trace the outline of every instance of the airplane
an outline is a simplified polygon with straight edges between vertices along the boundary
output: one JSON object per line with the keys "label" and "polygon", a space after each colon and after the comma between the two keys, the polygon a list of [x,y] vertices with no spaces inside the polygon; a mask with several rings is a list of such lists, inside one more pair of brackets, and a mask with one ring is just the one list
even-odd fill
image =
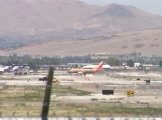
{"label": "airplane", "polygon": [[70,74],[75,73],[80,74],[84,74],[84,75],[92,73],[93,74],[100,71],[101,69],[102,71],[102,67],[104,63],[102,61],[96,68],[90,69],[81,68],[75,69],[71,69],[66,72]]}

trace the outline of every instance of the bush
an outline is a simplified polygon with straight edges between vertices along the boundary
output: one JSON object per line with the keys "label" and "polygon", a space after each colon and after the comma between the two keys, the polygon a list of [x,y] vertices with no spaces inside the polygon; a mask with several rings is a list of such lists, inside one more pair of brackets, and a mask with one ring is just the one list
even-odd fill
{"label": "bush", "polygon": [[130,59],[127,61],[127,66],[132,67],[134,67],[134,61]]}

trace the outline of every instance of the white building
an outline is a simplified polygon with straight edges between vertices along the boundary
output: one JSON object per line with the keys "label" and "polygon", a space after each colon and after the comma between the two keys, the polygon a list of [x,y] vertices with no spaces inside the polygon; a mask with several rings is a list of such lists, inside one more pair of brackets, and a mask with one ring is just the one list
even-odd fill
{"label": "white building", "polygon": [[134,67],[137,68],[142,64],[139,63],[134,63]]}

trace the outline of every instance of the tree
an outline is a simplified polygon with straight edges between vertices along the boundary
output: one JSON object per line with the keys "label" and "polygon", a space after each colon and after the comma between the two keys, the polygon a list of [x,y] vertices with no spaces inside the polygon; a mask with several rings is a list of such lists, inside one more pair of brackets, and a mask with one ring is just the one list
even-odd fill
{"label": "tree", "polygon": [[107,63],[108,64],[111,66],[120,66],[120,62],[121,63],[119,59],[113,57],[109,57],[111,58],[108,58]]}
{"label": "tree", "polygon": [[162,59],[159,63],[159,66],[162,67]]}
{"label": "tree", "polygon": [[130,58],[127,62],[127,66],[132,67],[134,67],[134,61],[131,59]]}
{"label": "tree", "polygon": [[34,61],[30,61],[29,64],[30,69],[34,70],[34,71],[39,69],[38,63],[37,65]]}

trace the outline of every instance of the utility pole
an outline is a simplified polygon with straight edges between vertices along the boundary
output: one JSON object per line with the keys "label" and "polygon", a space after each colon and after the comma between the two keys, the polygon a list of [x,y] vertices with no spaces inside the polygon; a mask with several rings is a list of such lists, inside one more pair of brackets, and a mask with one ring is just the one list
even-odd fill
{"label": "utility pole", "polygon": [[50,98],[52,86],[53,74],[53,72],[54,70],[52,66],[49,71],[48,78],[46,86],[44,98],[42,112],[41,116],[42,120],[48,120],[48,114],[50,102]]}

